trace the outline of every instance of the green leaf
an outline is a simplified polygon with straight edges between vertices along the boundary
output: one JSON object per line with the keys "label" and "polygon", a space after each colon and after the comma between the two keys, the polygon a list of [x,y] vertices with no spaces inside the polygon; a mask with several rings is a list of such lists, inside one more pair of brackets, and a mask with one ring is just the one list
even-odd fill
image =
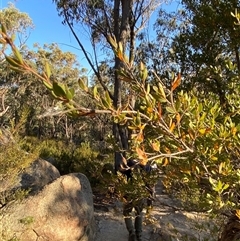
{"label": "green leaf", "polygon": [[5,56],[5,58],[10,65],[14,67],[18,67],[18,69],[21,65],[18,59],[13,58],[8,56]]}
{"label": "green leaf", "polygon": [[103,106],[107,108],[107,109],[111,107],[110,106],[108,102],[107,103],[106,99],[102,98],[102,102]]}
{"label": "green leaf", "polygon": [[172,114],[176,114],[176,111],[172,108],[174,107],[167,106],[166,108],[167,112]]}
{"label": "green leaf", "polygon": [[158,87],[163,98],[166,99],[166,97],[164,89],[161,83],[158,83]]}
{"label": "green leaf", "polygon": [[21,73],[25,72],[25,70],[21,68],[12,66],[10,66],[10,70],[11,69],[14,71],[19,72],[23,72]]}
{"label": "green leaf", "polygon": [[147,90],[146,91],[148,95],[150,92],[150,86],[148,82],[147,86]]}
{"label": "green leaf", "polygon": [[155,92],[158,93],[159,91],[158,87],[156,86],[154,86],[152,87]]}
{"label": "green leaf", "polygon": [[80,78],[78,81],[79,87],[83,90],[87,92],[88,92],[88,88],[85,84],[83,79]]}
{"label": "green leaf", "polygon": [[75,89],[74,88],[70,88],[69,90],[71,93],[73,97],[75,94]]}
{"label": "green leaf", "polygon": [[14,47],[13,52],[15,56],[18,60],[20,64],[23,64],[23,59],[21,54],[17,48],[15,48]]}
{"label": "green leaf", "polygon": [[64,85],[60,83],[54,81],[53,84],[53,91],[56,96],[61,97],[66,97],[66,90]]}
{"label": "green leaf", "polygon": [[6,28],[4,24],[1,24],[1,30],[5,35],[7,31],[6,32]]}
{"label": "green leaf", "polygon": [[155,99],[156,100],[162,103],[166,103],[167,101],[167,99],[163,98],[161,94],[159,93],[152,93],[152,95]]}
{"label": "green leaf", "polygon": [[48,88],[46,89],[52,90],[53,87],[51,83],[44,81],[43,80],[43,84]]}
{"label": "green leaf", "polygon": [[94,86],[93,91],[93,97],[96,99],[98,95],[98,93],[97,86]]}
{"label": "green leaf", "polygon": [[107,104],[108,102],[108,104],[110,108],[111,104],[112,101],[109,95],[108,91],[105,91],[105,96]]}
{"label": "green leaf", "polygon": [[126,72],[122,69],[118,70],[117,69],[117,73],[121,79],[122,80],[126,82],[131,82],[133,80],[131,76]]}
{"label": "green leaf", "polygon": [[56,99],[58,99],[58,96],[54,93],[53,89],[51,92],[52,96]]}
{"label": "green leaf", "polygon": [[144,62],[140,62],[140,68],[139,66],[140,72],[140,77],[143,81],[143,83],[146,79],[148,75],[148,72],[146,66],[142,63]]}
{"label": "green leaf", "polygon": [[45,69],[47,77],[50,78],[51,74],[51,71],[48,61],[45,61]]}
{"label": "green leaf", "polygon": [[216,187],[216,191],[221,191],[223,186],[223,184],[219,179]]}
{"label": "green leaf", "polygon": [[142,73],[142,80],[145,81],[146,80],[148,76],[148,72],[146,67],[145,67]]}
{"label": "green leaf", "polygon": [[107,38],[111,45],[114,49],[117,49],[118,45],[117,46],[116,38],[109,35]]}
{"label": "green leaf", "polygon": [[145,99],[147,107],[152,107],[151,101],[150,100],[149,95],[146,94],[145,97]]}
{"label": "green leaf", "polygon": [[200,118],[200,121],[204,121],[206,116],[207,116],[207,113],[206,112],[202,113],[202,114]]}
{"label": "green leaf", "polygon": [[141,120],[139,111],[137,111],[137,114],[135,118],[134,119],[135,125],[139,127],[140,125],[141,127]]}
{"label": "green leaf", "polygon": [[221,189],[225,190],[229,188],[227,187],[231,186],[228,184],[224,184],[223,188]]}
{"label": "green leaf", "polygon": [[205,134],[206,130],[205,128],[201,128],[203,129],[199,129],[199,133],[203,135]]}
{"label": "green leaf", "polygon": [[[68,100],[69,100],[73,99],[74,94],[74,90],[72,89],[68,90],[70,89],[66,88],[66,96]],[[72,92],[72,90],[73,90],[73,91]]]}
{"label": "green leaf", "polygon": [[209,181],[212,186],[215,186],[216,182],[216,180],[210,177],[209,176]]}
{"label": "green leaf", "polygon": [[133,130],[137,130],[139,128],[135,126],[128,126],[128,129]]}

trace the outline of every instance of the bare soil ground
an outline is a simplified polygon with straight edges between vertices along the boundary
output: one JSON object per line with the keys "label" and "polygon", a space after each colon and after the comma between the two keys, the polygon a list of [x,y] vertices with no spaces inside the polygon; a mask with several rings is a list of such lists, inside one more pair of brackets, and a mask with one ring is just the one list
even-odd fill
{"label": "bare soil ground", "polygon": [[[193,241],[204,241],[202,240],[214,241],[218,241],[218,231],[213,219],[209,220],[204,213],[190,212],[185,212],[183,209],[179,200],[175,200],[164,193],[160,182],[156,187],[156,199],[153,208],[148,216],[144,212],[143,241]],[[95,198],[95,214],[97,230],[95,241],[128,241],[128,233],[125,227],[122,211],[122,206],[120,202],[114,199],[110,200],[101,196],[99,199]]]}

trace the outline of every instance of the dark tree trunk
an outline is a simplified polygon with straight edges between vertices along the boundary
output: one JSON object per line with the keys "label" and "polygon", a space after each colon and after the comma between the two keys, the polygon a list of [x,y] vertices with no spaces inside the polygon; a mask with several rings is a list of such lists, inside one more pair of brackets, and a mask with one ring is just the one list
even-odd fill
{"label": "dark tree trunk", "polygon": [[[123,47],[123,51],[127,50],[126,49],[126,43],[129,36],[129,31],[131,15],[133,3],[133,1],[129,0],[117,0],[115,1],[114,10],[114,34],[116,38],[117,42],[121,43]],[[115,59],[115,69],[114,92],[114,98],[113,102],[114,106],[116,109],[121,108],[122,102],[122,82],[119,77],[117,71],[118,70],[122,67],[123,67],[121,62],[116,56]],[[123,154],[127,149],[128,151],[128,131],[126,126],[122,126],[118,124],[114,123],[113,124],[113,134],[115,138],[116,142],[119,147],[119,148],[123,150]],[[118,156],[116,153],[115,158],[115,165],[120,159],[116,157]],[[121,12],[121,21],[119,21],[120,15]]]}

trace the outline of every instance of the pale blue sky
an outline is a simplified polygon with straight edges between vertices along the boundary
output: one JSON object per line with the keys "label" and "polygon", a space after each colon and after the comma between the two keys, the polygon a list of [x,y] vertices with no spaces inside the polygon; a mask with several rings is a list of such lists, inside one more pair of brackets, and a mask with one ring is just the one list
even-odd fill
{"label": "pale blue sky", "polygon": [[[30,17],[33,21],[35,28],[31,32],[29,39],[27,41],[27,45],[32,48],[33,43],[38,43],[42,45],[45,43],[57,43],[63,51],[69,51],[75,53],[78,57],[78,59],[82,67],[87,67],[85,59],[81,51],[67,46],[65,45],[70,45],[78,48],[78,44],[77,44],[68,27],[62,24],[62,18],[58,16],[55,5],[52,2],[52,0],[11,0],[13,1],[5,0],[0,0],[0,5],[1,9],[7,7],[9,2],[13,2],[17,9],[18,9],[22,12],[26,12]],[[86,38],[82,38],[86,45],[87,43]]]}
{"label": "pale blue sky", "polygon": [[[42,45],[45,43],[57,43],[63,51],[69,51],[74,53],[78,56],[78,60],[82,67],[88,68],[90,70],[83,54],[80,50],[66,46],[66,45],[70,45],[74,47],[78,48],[78,44],[72,35],[68,27],[62,24],[62,18],[58,16],[56,9],[55,4],[52,3],[52,0],[0,0],[0,9],[7,7],[8,3],[11,2],[22,12],[26,12],[30,16],[34,23],[35,27],[32,31],[30,36],[26,44],[31,48],[33,44],[37,42]],[[91,49],[89,41],[87,40],[87,36],[81,33],[81,40],[87,48]],[[173,9],[172,5],[170,8]]]}

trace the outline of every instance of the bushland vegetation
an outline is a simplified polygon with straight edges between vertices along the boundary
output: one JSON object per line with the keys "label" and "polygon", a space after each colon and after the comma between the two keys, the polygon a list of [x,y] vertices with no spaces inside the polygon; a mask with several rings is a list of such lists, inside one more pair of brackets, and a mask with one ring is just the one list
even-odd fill
{"label": "bushland vegetation", "polygon": [[[142,164],[155,162],[164,174],[163,184],[171,194],[181,197],[187,209],[211,212],[217,214],[233,210],[233,217],[238,220],[239,207],[239,141],[240,137],[239,98],[240,87],[239,82],[240,61],[239,56],[239,4],[235,1],[182,1],[181,10],[170,13],[159,6],[159,1],[74,1],[56,0],[57,9],[77,40],[94,73],[90,81],[84,69],[79,68],[72,53],[62,53],[57,46],[52,45],[32,51],[17,46],[11,33],[11,27],[2,22],[1,39],[3,58],[2,65],[4,76],[2,85],[8,92],[3,95],[7,97],[3,106],[2,125],[7,125],[12,122],[17,126],[21,116],[19,105],[28,107],[27,120],[23,129],[18,129],[17,134],[31,138],[21,147],[31,151],[36,148],[31,145],[41,146],[40,153],[45,158],[51,157],[57,160],[58,167],[64,173],[71,171],[86,171],[91,181],[100,182],[105,178],[99,167],[106,167],[104,164],[114,159],[113,152],[122,151],[127,158],[131,157],[138,158]],[[74,28],[82,25],[87,26],[90,33],[95,59],[93,63]],[[155,25],[156,39],[148,39],[144,27],[154,10],[159,12]],[[97,52],[98,46],[102,46],[108,59],[100,60]],[[7,53],[6,48],[11,48],[11,54]]]}

